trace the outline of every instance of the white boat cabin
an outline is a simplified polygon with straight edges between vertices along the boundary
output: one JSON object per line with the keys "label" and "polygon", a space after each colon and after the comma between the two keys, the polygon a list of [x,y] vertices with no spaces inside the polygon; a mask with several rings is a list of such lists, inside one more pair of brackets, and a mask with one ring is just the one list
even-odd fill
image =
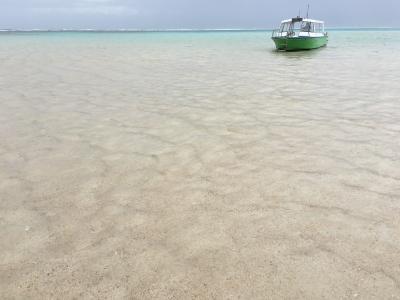
{"label": "white boat cabin", "polygon": [[324,21],[315,20],[298,17],[296,18],[290,19],[282,21],[281,24],[280,29],[274,31],[273,36],[278,37],[321,37],[325,35]]}

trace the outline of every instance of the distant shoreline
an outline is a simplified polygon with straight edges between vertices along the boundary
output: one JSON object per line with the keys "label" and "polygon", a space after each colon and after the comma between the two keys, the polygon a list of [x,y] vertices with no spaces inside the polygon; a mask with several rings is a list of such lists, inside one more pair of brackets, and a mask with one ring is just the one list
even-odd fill
{"label": "distant shoreline", "polygon": [[[230,29],[229,28],[225,29],[220,29],[0,29],[0,33],[10,33],[17,32],[26,33],[35,32],[52,33],[72,32],[95,33],[146,33],[179,32],[258,32],[256,31],[264,32],[268,32],[274,30],[269,28],[253,28],[238,29],[234,28]],[[380,30],[389,31],[393,30],[394,31],[400,30],[400,28],[392,27],[327,27],[326,29],[329,31],[378,31]]]}

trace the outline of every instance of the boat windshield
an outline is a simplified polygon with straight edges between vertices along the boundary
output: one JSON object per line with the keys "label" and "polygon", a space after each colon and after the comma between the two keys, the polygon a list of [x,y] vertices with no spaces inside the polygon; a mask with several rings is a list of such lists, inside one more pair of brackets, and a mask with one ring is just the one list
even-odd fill
{"label": "boat windshield", "polygon": [[291,23],[292,22],[284,22],[286,23],[282,23],[281,26],[280,31],[283,32],[289,32],[290,27]]}
{"label": "boat windshield", "polygon": [[291,30],[289,31],[294,32],[300,32],[302,28],[302,26],[301,28],[302,22],[292,22],[291,26]]}
{"label": "boat windshield", "polygon": [[302,22],[301,27],[301,31],[304,32],[309,32],[313,31],[312,24],[311,22]]}

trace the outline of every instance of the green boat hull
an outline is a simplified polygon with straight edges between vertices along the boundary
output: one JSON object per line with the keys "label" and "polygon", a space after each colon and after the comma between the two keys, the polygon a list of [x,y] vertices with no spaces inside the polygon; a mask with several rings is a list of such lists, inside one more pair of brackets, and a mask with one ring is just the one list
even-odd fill
{"label": "green boat hull", "polygon": [[328,36],[324,36],[322,37],[274,37],[272,38],[275,43],[277,50],[293,51],[308,50],[315,49],[326,46],[328,42]]}

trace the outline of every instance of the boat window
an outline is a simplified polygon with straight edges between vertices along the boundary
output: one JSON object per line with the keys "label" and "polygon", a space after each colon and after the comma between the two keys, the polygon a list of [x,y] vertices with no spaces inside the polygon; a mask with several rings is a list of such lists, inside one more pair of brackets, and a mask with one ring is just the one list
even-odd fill
{"label": "boat window", "polygon": [[294,22],[293,24],[292,22],[291,30],[289,31],[293,32],[297,32],[301,31],[301,26],[302,22]]}
{"label": "boat window", "polygon": [[289,31],[290,23],[283,23],[281,26],[281,32],[287,32]]}
{"label": "boat window", "polygon": [[302,32],[308,32],[313,31],[312,24],[311,22],[302,22],[301,29]]}
{"label": "boat window", "polygon": [[322,32],[322,24],[318,23],[316,23],[312,24],[314,25],[314,30],[312,31],[317,32]]}

